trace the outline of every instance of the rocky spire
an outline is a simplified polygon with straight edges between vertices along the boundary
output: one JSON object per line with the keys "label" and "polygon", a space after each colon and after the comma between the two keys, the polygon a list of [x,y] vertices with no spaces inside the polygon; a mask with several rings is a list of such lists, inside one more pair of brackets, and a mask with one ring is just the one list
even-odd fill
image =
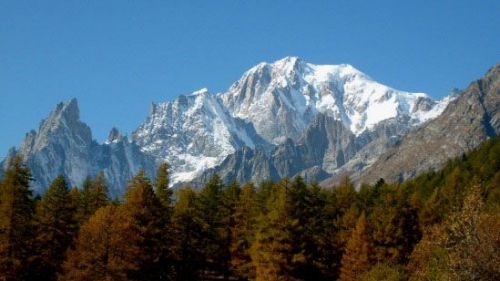
{"label": "rocky spire", "polygon": [[113,127],[108,135],[108,137],[106,143],[115,143],[123,139],[123,137],[122,135],[116,127]]}

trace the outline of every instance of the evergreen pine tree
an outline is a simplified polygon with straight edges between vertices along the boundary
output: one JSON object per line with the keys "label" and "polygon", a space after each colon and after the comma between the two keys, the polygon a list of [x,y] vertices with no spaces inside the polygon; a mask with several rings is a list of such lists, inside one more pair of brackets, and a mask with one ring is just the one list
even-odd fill
{"label": "evergreen pine tree", "polygon": [[78,213],[77,217],[78,217],[81,223],[82,223],[89,218],[92,214],[91,206],[92,194],[92,178],[88,176],[87,176],[83,182],[78,207]]}
{"label": "evergreen pine tree", "polygon": [[220,240],[221,254],[219,262],[220,266],[222,269],[222,274],[225,279],[229,278],[231,266],[231,252],[230,250],[232,242],[233,237],[232,232],[235,226],[235,219],[234,215],[239,198],[240,194],[240,187],[238,183],[234,181],[228,187],[223,190],[222,199],[222,205],[220,208],[219,212],[221,216],[221,223]]}
{"label": "evergreen pine tree", "polygon": [[77,231],[76,211],[76,207],[70,196],[69,190],[66,181],[63,176],[58,176],[53,182],[42,198],[37,208],[36,217],[37,232],[36,239],[36,266],[38,280],[54,280],[61,269],[62,264],[64,260],[66,251],[71,244]]}
{"label": "evergreen pine tree", "polygon": [[306,230],[307,236],[310,240],[307,244],[306,259],[310,268],[312,268],[316,271],[310,271],[310,276],[309,280],[332,280],[334,277],[335,267],[333,266],[340,252],[335,246],[336,245],[334,241],[335,235],[331,235],[336,232],[334,222],[334,214],[329,207],[329,193],[321,188],[318,184],[311,184],[309,193],[309,216]]}
{"label": "evergreen pine tree", "polygon": [[255,278],[255,269],[252,263],[250,253],[250,248],[253,242],[255,233],[255,227],[258,215],[257,196],[255,188],[252,183],[246,183],[241,190],[241,193],[234,212],[234,224],[232,228],[231,235],[232,235],[230,248],[231,256],[231,268],[236,277],[249,280]]}
{"label": "evergreen pine tree", "polygon": [[161,202],[166,208],[170,209],[172,204],[172,197],[173,193],[169,186],[170,181],[169,176],[169,172],[170,166],[167,162],[163,162],[159,167],[157,171],[155,183],[155,191],[158,198]]}
{"label": "evergreen pine tree", "polygon": [[81,203],[82,201],[82,194],[80,190],[76,187],[74,187],[70,190],[69,195],[70,203],[72,207],[75,211],[74,218],[76,221],[78,226],[78,228],[82,221]]}
{"label": "evergreen pine tree", "polygon": [[198,206],[200,213],[203,227],[202,231],[203,235],[202,243],[207,269],[207,273],[217,275],[222,274],[226,274],[227,267],[225,267],[226,263],[226,250],[224,247],[224,238],[226,235],[225,230],[223,213],[221,211],[224,206],[223,197],[223,192],[224,186],[219,176],[214,174],[201,191],[200,190],[198,201]]}
{"label": "evergreen pine tree", "polygon": [[287,212],[290,217],[290,230],[293,249],[293,257],[292,257],[294,272],[294,277],[304,280],[317,280],[320,274],[315,264],[314,257],[317,247],[314,240],[315,233],[312,228],[313,220],[321,214],[315,213],[313,207],[311,200],[311,194],[306,184],[299,175],[292,182],[288,194]]}
{"label": "evergreen pine tree", "polygon": [[90,192],[89,209],[91,215],[100,208],[105,206],[109,204],[108,188],[105,177],[103,172],[101,171],[92,181]]}
{"label": "evergreen pine tree", "polygon": [[172,218],[172,223],[175,239],[173,246],[175,255],[175,271],[177,280],[199,280],[204,264],[204,254],[202,245],[203,225],[200,212],[197,203],[197,195],[191,188],[182,188],[177,193],[177,202],[175,205]]}
{"label": "evergreen pine tree", "polygon": [[78,217],[82,222],[88,219],[92,215],[100,208],[105,206],[109,204],[110,202],[108,195],[108,189],[104,174],[101,170],[94,179],[87,177],[84,181],[82,185],[82,189],[80,197],[80,201],[78,211]]}
{"label": "evergreen pine tree", "polygon": [[140,250],[140,254],[136,257],[139,268],[135,271],[129,272],[128,276],[134,280],[164,280],[171,274],[172,266],[168,249],[168,224],[168,219],[165,215],[167,212],[165,207],[156,196],[149,180],[141,169],[130,182],[125,197],[125,202],[121,207],[124,211],[125,215],[130,219],[131,224],[127,231],[131,233],[126,236],[134,236],[139,237],[139,242],[137,246]]}
{"label": "evergreen pine tree", "polygon": [[410,206],[408,190],[401,186],[385,186],[380,192],[380,197],[378,198],[369,218],[372,232],[375,259],[381,262],[386,262],[395,264],[402,263],[406,263],[413,248],[420,238],[420,232],[418,226],[418,215],[417,210]]}

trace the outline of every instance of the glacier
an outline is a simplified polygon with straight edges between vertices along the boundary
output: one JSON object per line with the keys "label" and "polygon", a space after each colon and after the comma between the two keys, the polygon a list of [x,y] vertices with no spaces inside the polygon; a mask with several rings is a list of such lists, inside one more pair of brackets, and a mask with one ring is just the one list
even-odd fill
{"label": "glacier", "polygon": [[319,112],[340,121],[357,136],[371,129],[384,120],[405,116],[409,118],[411,126],[417,126],[429,120],[437,117],[452,99],[448,97],[436,102],[425,93],[413,93],[397,90],[379,83],[349,64],[331,65],[317,65],[305,62],[297,57],[286,57],[272,63],[263,62],[251,68],[224,92],[212,94],[205,88],[186,96],[180,96],[172,102],[153,104],[150,114],[143,124],[133,133],[133,139],[141,148],[143,152],[172,164],[172,184],[190,181],[207,169],[212,168],[221,163],[227,156],[244,147],[254,148],[256,146],[271,147],[282,143],[289,139],[296,140]]}

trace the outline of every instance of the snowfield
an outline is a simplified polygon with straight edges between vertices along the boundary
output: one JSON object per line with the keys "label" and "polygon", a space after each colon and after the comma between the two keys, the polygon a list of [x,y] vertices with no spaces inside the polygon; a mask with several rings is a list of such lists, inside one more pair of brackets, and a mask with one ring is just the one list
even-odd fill
{"label": "snowfield", "polygon": [[133,141],[140,146],[142,151],[155,157],[160,161],[169,161],[172,166],[172,184],[190,181],[204,171],[221,163],[228,155],[245,146],[253,148],[258,144],[266,143],[275,145],[284,141],[288,138],[297,139],[317,113],[323,113],[339,120],[357,136],[385,119],[407,116],[412,126],[416,126],[440,115],[452,98],[448,97],[436,102],[424,93],[413,93],[397,90],[379,83],[349,64],[331,65],[316,65],[304,62],[296,57],[287,57],[272,63],[261,63],[250,69],[225,92],[212,94],[205,88],[186,96],[180,96],[172,102],[153,104],[150,115],[146,120],[133,134]]}

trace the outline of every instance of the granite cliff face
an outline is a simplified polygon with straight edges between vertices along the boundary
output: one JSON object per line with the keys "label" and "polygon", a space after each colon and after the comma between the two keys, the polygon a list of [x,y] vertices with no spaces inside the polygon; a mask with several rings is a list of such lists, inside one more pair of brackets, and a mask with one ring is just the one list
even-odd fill
{"label": "granite cliff face", "polygon": [[68,102],[58,104],[46,119],[42,120],[37,131],[33,130],[26,134],[25,139],[18,150],[11,150],[10,154],[20,154],[31,169],[34,180],[32,184],[34,191],[41,194],[47,189],[53,179],[61,174],[66,176],[71,186],[80,186],[87,176],[94,176],[100,171],[104,172],[110,186],[110,193],[113,197],[122,195],[128,179],[141,168],[146,169],[150,175],[154,170],[154,161],[151,157],[144,155],[136,144],[128,141],[126,137],[122,137],[117,130],[113,129],[107,142],[102,145],[93,140],[90,128],[80,120],[78,104],[76,98]]}
{"label": "granite cliff face", "polygon": [[[332,173],[354,156],[355,152],[378,137],[377,127],[391,119],[399,121],[397,135],[408,129],[416,126],[439,115],[450,100],[435,101],[422,93],[411,93],[390,88],[375,81],[350,65],[316,65],[305,62],[295,57],[287,57],[272,63],[261,63],[250,69],[225,92],[213,94],[204,89],[187,96],[181,96],[172,102],[153,104],[150,117],[133,133],[133,141],[140,145],[144,153],[155,157],[160,161],[169,161],[172,165],[172,182],[177,185],[193,182],[201,182],[213,171],[227,170],[228,178],[249,179],[277,178],[295,175],[305,169],[313,169],[304,172],[311,178],[319,179]],[[265,157],[273,160],[267,164],[268,168],[256,167],[249,169],[257,160],[248,157]],[[316,122],[326,122],[323,126],[334,126],[319,132],[315,126]],[[229,162],[245,170],[231,172]],[[351,142],[349,149],[343,146]],[[251,161],[244,164],[239,161]],[[298,159],[304,163],[297,163]]]}
{"label": "granite cliff face", "polygon": [[187,96],[183,95],[171,102],[152,105],[150,115],[147,119],[133,134],[133,139],[141,148],[144,153],[155,157],[160,161],[168,161],[172,167],[172,182],[186,182],[191,180],[206,169],[214,166],[221,162],[226,156],[231,154],[238,148],[245,146],[253,147],[257,144],[266,144],[255,131],[251,125],[230,116],[216,97],[204,89]]}
{"label": "granite cliff face", "polygon": [[302,135],[296,141],[289,139],[275,147],[269,152],[262,148],[253,149],[246,147],[229,156],[219,165],[214,168],[206,170],[202,175],[193,181],[194,186],[199,186],[208,180],[211,175],[216,173],[228,183],[234,180],[241,182],[251,181],[258,182],[269,179],[276,180],[286,177],[302,176],[305,180],[311,182],[324,180],[336,174],[343,175],[348,172],[344,170],[349,167],[348,171],[360,171],[373,163],[383,152],[392,147],[409,131],[408,118],[385,120],[371,130],[357,136],[348,129],[339,121],[332,117],[322,114],[318,114],[304,131]]}
{"label": "granite cliff face", "polygon": [[[474,82],[464,91],[455,93],[446,98],[448,106],[437,118],[431,119],[419,126],[412,126],[411,116],[405,115],[399,116],[381,121],[370,129],[357,134],[346,128],[344,123],[334,117],[318,114],[296,140],[289,139],[278,145],[268,154],[262,149],[245,148],[228,157],[218,166],[207,171],[194,181],[195,185],[205,182],[213,173],[219,174],[227,182],[234,180],[241,182],[252,180],[257,182],[267,179],[276,180],[285,177],[300,175],[309,181],[322,181],[323,186],[331,186],[339,181],[343,176],[348,175],[357,183],[366,182],[373,183],[381,178],[391,181],[402,181],[429,170],[438,169],[449,160],[475,148],[487,139],[499,135],[500,125],[500,113],[499,64],[490,70],[483,78]],[[421,98],[414,107],[432,108],[435,103]]]}

